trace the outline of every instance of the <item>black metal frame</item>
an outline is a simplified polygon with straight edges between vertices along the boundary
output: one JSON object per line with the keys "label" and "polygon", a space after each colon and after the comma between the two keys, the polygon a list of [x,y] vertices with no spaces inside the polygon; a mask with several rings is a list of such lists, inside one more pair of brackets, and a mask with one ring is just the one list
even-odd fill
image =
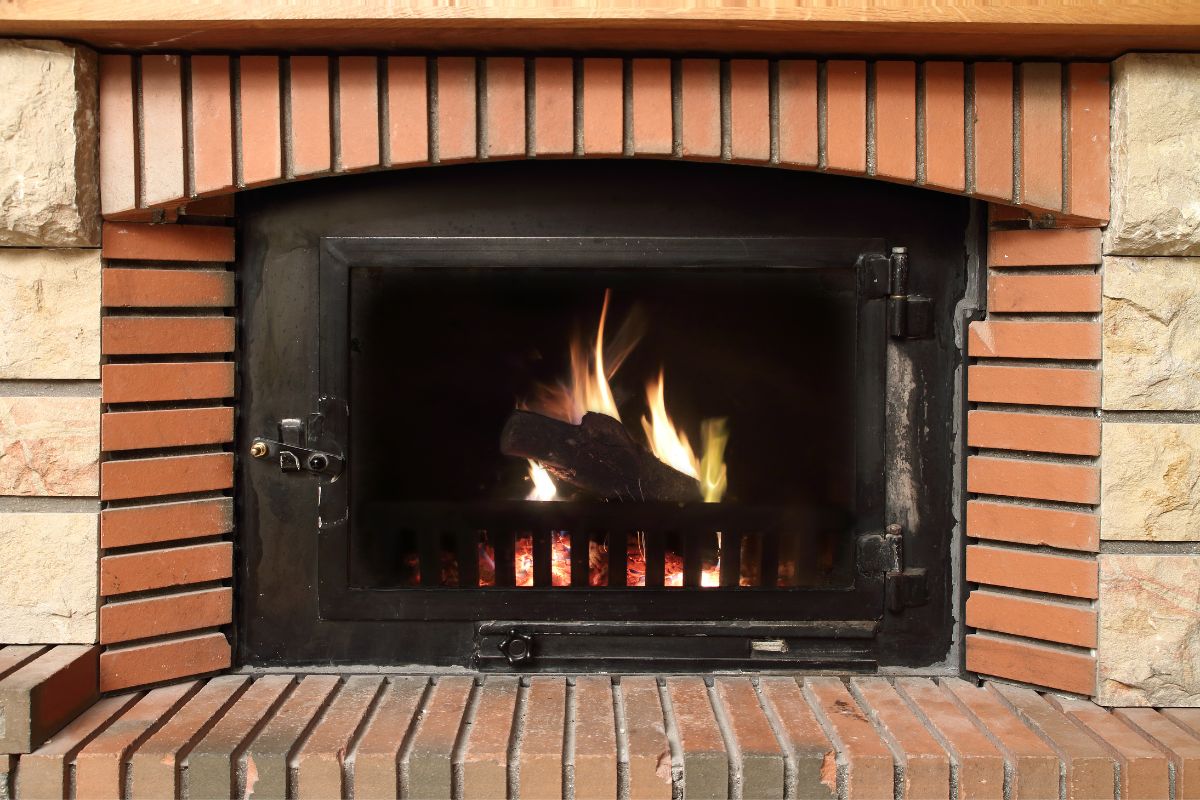
{"label": "black metal frame", "polygon": [[[845,270],[854,272],[857,291],[857,412],[855,419],[857,488],[855,534],[879,531],[883,526],[884,391],[886,334],[885,299],[871,297],[867,256],[882,257],[883,240],[842,238],[716,237],[327,237],[320,241],[319,387],[329,407],[344,408],[349,384],[349,282],[351,269],[601,269]],[[526,621],[609,620],[641,619],[710,621],[732,619],[868,620],[880,616],[883,599],[882,578],[853,571],[853,583],[840,589],[790,588],[713,588],[683,592],[681,588],[608,586],[439,588],[419,587],[392,589],[361,588],[350,585],[351,524],[348,473],[354,469],[353,454],[347,454],[347,473],[322,486],[318,596],[323,620],[445,619],[483,621],[501,618]],[[590,531],[641,526],[650,537],[668,531],[691,532],[725,531],[735,536],[752,520],[769,542],[787,520],[735,506],[701,505],[684,508],[643,504],[595,505],[515,502],[510,504],[436,505],[395,503],[371,510],[382,521],[427,518],[426,530],[461,530],[467,536],[500,520],[524,521],[530,531],[569,530],[584,543]],[[331,447],[349,440],[348,418],[329,413],[323,425]]]}
{"label": "black metal frame", "polygon": [[[982,224],[972,225],[967,200],[942,194],[833,176],[722,165],[621,161],[556,162],[482,165],[354,176],[247,192],[239,196],[239,325],[236,659],[245,666],[384,663],[510,669],[500,648],[515,633],[536,639],[534,670],[605,669],[652,671],[741,668],[870,670],[877,665],[918,668],[954,659],[954,533],[963,514],[955,422],[965,390],[964,328],[955,310],[964,298],[972,249],[981,238]],[[280,420],[301,416],[317,451],[344,441],[347,408],[339,401],[322,402],[320,350],[330,319],[317,290],[323,237],[370,249],[369,239],[498,236],[515,231],[545,231],[603,238],[634,233],[646,240],[695,231],[774,238],[809,233],[873,244],[849,248],[837,258],[851,262],[861,250],[884,252],[882,243],[908,245],[913,269],[907,291],[932,300],[928,339],[886,339],[887,370],[876,397],[861,397],[862,409],[872,416],[883,407],[884,466],[875,480],[884,522],[904,525],[903,567],[926,572],[927,603],[904,606],[908,584],[889,581],[889,537],[863,534],[858,556],[876,565],[865,579],[888,589],[884,607],[799,620],[780,619],[778,601],[760,619],[733,620],[719,611],[711,620],[647,620],[652,594],[731,597],[725,590],[638,589],[640,620],[516,620],[490,600],[488,620],[380,619],[379,611],[361,607],[362,618],[330,617],[337,571],[321,564],[341,532],[318,532],[317,523],[337,527],[319,506],[332,501],[330,476],[283,475],[262,460],[244,456],[258,437],[274,437]],[[876,258],[872,268],[859,271],[872,299],[883,299],[890,288]],[[762,594],[804,603],[805,590]],[[589,590],[557,589],[543,594],[556,600]],[[456,592],[428,590],[439,603]],[[362,601],[343,590],[346,602]]]}

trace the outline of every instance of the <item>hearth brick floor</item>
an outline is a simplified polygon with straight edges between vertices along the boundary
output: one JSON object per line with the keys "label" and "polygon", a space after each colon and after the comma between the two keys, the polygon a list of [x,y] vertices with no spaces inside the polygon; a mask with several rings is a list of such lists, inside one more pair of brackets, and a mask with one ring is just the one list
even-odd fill
{"label": "hearth brick floor", "polygon": [[315,674],[228,675],[103,698],[34,752],[0,764],[0,797],[34,798],[227,798],[663,798],[996,798],[1200,798],[1200,709],[1107,709],[1082,701],[994,683],[979,686],[959,679],[749,676],[574,676]]}

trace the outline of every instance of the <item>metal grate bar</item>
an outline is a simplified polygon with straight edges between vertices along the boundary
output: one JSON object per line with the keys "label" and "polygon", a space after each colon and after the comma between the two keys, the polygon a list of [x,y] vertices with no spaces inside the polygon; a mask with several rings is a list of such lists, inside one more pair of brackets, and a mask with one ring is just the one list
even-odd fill
{"label": "metal grate bar", "polygon": [[664,587],[665,559],[665,535],[660,531],[648,531],[643,534],[645,549],[645,587]]}
{"label": "metal grate bar", "polygon": [[548,530],[542,529],[534,532],[532,537],[533,573],[533,583],[535,587],[552,587],[552,533]]}
{"label": "metal grate bar", "polygon": [[712,535],[703,533],[699,531],[692,530],[684,532],[682,536],[683,562],[683,570],[682,583],[684,587],[697,588],[702,585],[702,557],[704,546]]}
{"label": "metal grate bar", "polygon": [[575,526],[579,528],[570,532],[570,560],[571,578],[570,585],[574,587],[589,587],[590,565],[590,535],[589,530]]}
{"label": "metal grate bar", "polygon": [[420,586],[425,587],[437,587],[441,585],[442,571],[441,544],[440,537],[436,532],[426,530],[418,532],[417,537],[419,544]]}
{"label": "metal grate bar", "polygon": [[765,588],[775,588],[778,582],[780,539],[779,532],[764,532],[762,536],[761,568],[759,586]]}
{"label": "metal grate bar", "polygon": [[471,530],[469,531],[458,531],[455,536],[458,577],[457,586],[461,588],[477,588],[479,584],[479,547],[480,537],[477,531]]}
{"label": "metal grate bar", "polygon": [[740,583],[742,538],[740,533],[722,532],[721,537],[720,560],[720,586],[725,587],[738,587]]}
{"label": "metal grate bar", "polygon": [[608,585],[612,587],[620,587],[624,588],[627,584],[628,554],[628,535],[624,533],[609,532],[607,541],[608,545],[609,567]]}
{"label": "metal grate bar", "polygon": [[495,587],[512,587],[516,584],[515,569],[515,533],[511,531],[506,531],[495,534],[489,533],[489,539],[492,543],[495,563]]}

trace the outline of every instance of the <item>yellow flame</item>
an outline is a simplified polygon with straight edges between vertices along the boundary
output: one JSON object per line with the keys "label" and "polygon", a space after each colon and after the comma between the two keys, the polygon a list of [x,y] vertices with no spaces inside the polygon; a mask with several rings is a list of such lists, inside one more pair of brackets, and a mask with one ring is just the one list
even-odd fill
{"label": "yellow flame", "polygon": [[700,474],[700,464],[685,434],[677,429],[667,413],[665,402],[665,391],[664,370],[660,369],[658,378],[647,383],[647,402],[650,413],[650,418],[643,417],[642,425],[651,450],[657,458],[673,468],[699,480]]}
{"label": "yellow flame", "polygon": [[557,499],[557,493],[555,485],[546,469],[533,460],[528,460],[529,466],[529,476],[534,486],[526,499],[532,501],[552,501]]}
{"label": "yellow flame", "polygon": [[700,461],[700,479],[704,502],[715,503],[721,501],[727,488],[727,469],[724,457],[724,453],[729,437],[727,422],[726,418],[711,418],[701,422],[702,457]]}

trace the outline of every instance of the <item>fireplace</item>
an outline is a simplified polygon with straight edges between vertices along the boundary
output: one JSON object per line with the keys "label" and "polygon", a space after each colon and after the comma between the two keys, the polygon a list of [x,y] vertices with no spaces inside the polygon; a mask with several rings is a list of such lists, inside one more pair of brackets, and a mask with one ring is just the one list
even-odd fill
{"label": "fireplace", "polygon": [[776,173],[738,166],[594,161],[465,166],[428,173],[355,177],[247,194],[239,210],[244,246],[240,445],[243,453],[241,657],[246,664],[405,663],[504,670],[781,668],[871,670],[945,660],[952,640],[954,520],[959,516],[952,452],[962,363],[955,311],[967,288],[970,202],[892,186],[864,186],[839,177]]}

